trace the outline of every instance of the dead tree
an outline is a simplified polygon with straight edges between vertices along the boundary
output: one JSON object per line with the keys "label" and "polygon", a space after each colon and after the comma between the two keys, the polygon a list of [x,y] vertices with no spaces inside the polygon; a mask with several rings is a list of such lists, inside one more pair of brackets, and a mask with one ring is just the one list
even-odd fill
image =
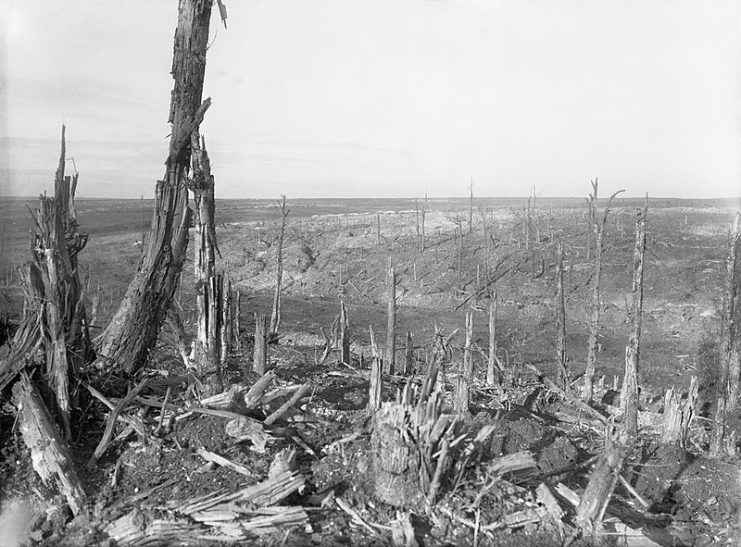
{"label": "dead tree", "polygon": [[255,332],[254,339],[253,362],[253,371],[259,375],[263,375],[267,370],[267,351],[268,329],[268,321],[266,315],[255,313]]}
{"label": "dead tree", "polygon": [[489,343],[489,349],[487,367],[487,384],[491,385],[495,385],[499,384],[499,380],[497,370],[497,360],[496,351],[497,347],[496,340],[496,326],[498,306],[498,298],[497,291],[495,288],[490,295],[489,306],[489,319],[488,323]]}
{"label": "dead tree", "polygon": [[169,121],[172,127],[164,180],[157,182],[155,204],[147,245],[136,272],[114,317],[100,337],[98,352],[114,366],[131,375],[145,364],[155,344],[177,286],[186,255],[189,221],[186,183],[190,166],[192,132],[197,130],[210,103],[208,99],[201,104],[212,0],[179,0],[178,23],[175,34],[172,73],[175,81],[171,99]]}
{"label": "dead tree", "polygon": [[395,369],[396,337],[396,276],[395,269],[389,264],[388,272],[387,276],[388,280],[388,302],[387,325],[387,334],[386,357],[384,364],[385,373],[390,375],[394,374]]}
{"label": "dead tree", "polygon": [[369,329],[371,349],[371,365],[369,385],[369,395],[368,410],[371,414],[377,411],[381,407],[382,385],[382,365],[378,350],[372,325],[369,325]]}
{"label": "dead tree", "polygon": [[281,223],[278,241],[276,277],[276,284],[270,323],[270,333],[277,333],[281,322],[281,300],[283,267],[283,251],[285,232],[287,217],[290,212],[286,205],[286,196],[281,194],[281,199],[278,204],[281,217]]}
{"label": "dead tree", "polygon": [[344,300],[340,300],[339,332],[340,342],[340,356],[341,362],[348,365],[351,364],[351,355],[350,350],[351,338],[349,326],[349,321],[346,307]]}
{"label": "dead tree", "polygon": [[556,307],[556,322],[557,336],[556,353],[557,359],[560,369],[561,383],[564,391],[570,391],[571,382],[567,359],[566,334],[566,319],[565,300],[564,281],[563,258],[563,249],[559,243],[557,253],[557,284]]}
{"label": "dead tree", "polygon": [[470,388],[473,381],[474,372],[472,348],[473,326],[473,320],[472,315],[469,311],[465,318],[465,342],[463,360],[463,368],[462,372],[456,379],[453,405],[456,412],[461,414],[469,412],[470,398]]}
{"label": "dead tree", "polygon": [[415,358],[413,340],[411,332],[407,331],[406,335],[405,350],[405,364],[403,372],[405,376],[409,376],[414,373],[415,365]]}
{"label": "dead tree", "polygon": [[621,400],[621,407],[624,413],[623,418],[623,427],[626,434],[633,436],[637,434],[638,426],[638,408],[639,400],[638,371],[642,316],[643,292],[644,260],[646,242],[645,224],[648,210],[647,199],[643,209],[639,210],[636,222],[632,290],[633,298],[631,311],[632,329],[625,354],[625,372]]}
{"label": "dead tree", "polygon": [[739,385],[739,376],[741,365],[741,305],[738,300],[741,295],[741,228],[739,224],[741,218],[737,216],[730,236],[724,296],[724,312],[721,345],[721,367],[728,367],[728,391],[727,411],[733,413],[738,407]]}
{"label": "dead tree", "polygon": [[66,438],[70,437],[70,414],[75,392],[70,393],[70,379],[91,354],[90,341],[83,299],[83,293],[77,266],[77,255],[87,243],[87,235],[78,233],[74,204],[74,196],[77,184],[77,173],[73,177],[65,176],[65,129],[63,126],[60,158],[55,178],[53,199],[42,195],[35,219],[36,224],[32,245],[32,260],[21,269],[25,301],[22,322],[12,341],[10,354],[0,362],[0,390],[5,388],[32,361],[34,350],[40,346],[44,352],[46,379],[54,395]]}
{"label": "dead tree", "polygon": [[[592,292],[590,326],[587,361],[584,379],[584,388],[581,396],[585,402],[590,403],[593,397],[593,385],[596,369],[597,339],[600,328],[601,298],[600,287],[602,272],[603,238],[608,217],[614,198],[625,190],[621,190],[611,195],[601,217],[597,209],[598,191],[598,178],[591,182],[593,190],[587,199],[588,215],[587,234],[594,232],[595,240],[595,252],[594,271],[592,281]],[[591,247],[591,240],[587,245],[588,261]]]}
{"label": "dead tree", "polygon": [[717,405],[713,435],[710,452],[713,457],[720,457],[725,451],[726,415],[736,409],[738,402],[738,367],[739,349],[736,343],[738,325],[736,323],[737,288],[736,271],[738,265],[739,257],[737,253],[740,237],[737,220],[733,233],[729,234],[727,265],[724,293],[719,355],[720,372],[717,387]]}
{"label": "dead tree", "polygon": [[228,354],[228,337],[221,334],[231,326],[224,323],[224,314],[228,314],[228,308],[224,309],[223,305],[229,302],[229,295],[225,293],[225,283],[223,275],[217,275],[215,263],[218,250],[215,227],[214,177],[211,173],[211,166],[204,139],[199,138],[198,130],[194,130],[191,135],[192,169],[192,177],[186,179],[187,188],[193,192],[196,212],[196,246],[194,250],[194,266],[197,318],[197,333],[194,342],[194,363],[199,381],[207,387],[207,392],[217,392],[223,388],[220,371],[222,343],[225,355]]}

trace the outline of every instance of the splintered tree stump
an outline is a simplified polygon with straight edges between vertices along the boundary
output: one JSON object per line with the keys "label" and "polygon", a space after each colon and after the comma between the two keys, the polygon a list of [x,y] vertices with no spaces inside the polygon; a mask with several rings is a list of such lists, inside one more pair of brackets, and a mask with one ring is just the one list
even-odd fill
{"label": "splintered tree stump", "polygon": [[684,448],[689,428],[696,413],[696,408],[698,396],[698,385],[697,376],[692,376],[690,384],[689,393],[686,399],[682,399],[681,394],[674,389],[667,390],[664,399],[663,430],[662,429],[661,440],[662,444],[669,444],[678,443]]}
{"label": "splintered tree stump", "polygon": [[450,445],[458,433],[457,420],[453,415],[442,413],[443,394],[434,388],[438,372],[434,370],[426,377],[421,390],[407,383],[398,401],[384,403],[374,416],[371,440],[372,450],[372,479],[377,498],[393,506],[420,509],[426,504],[434,504],[436,495],[448,481],[447,475],[456,456],[451,454]]}
{"label": "splintered tree stump", "polygon": [[26,376],[22,375],[20,379],[13,387],[14,402],[17,409],[21,433],[25,443],[31,451],[32,465],[45,485],[55,487],[65,498],[74,515],[79,515],[84,511],[87,502],[85,493],[73,466],[70,453],[41,398]]}
{"label": "splintered tree stump", "polygon": [[381,500],[396,507],[412,507],[421,505],[425,498],[420,483],[421,461],[420,447],[408,436],[404,434],[410,417],[404,406],[396,403],[386,403],[375,413],[372,441],[372,450],[374,458],[375,495]]}

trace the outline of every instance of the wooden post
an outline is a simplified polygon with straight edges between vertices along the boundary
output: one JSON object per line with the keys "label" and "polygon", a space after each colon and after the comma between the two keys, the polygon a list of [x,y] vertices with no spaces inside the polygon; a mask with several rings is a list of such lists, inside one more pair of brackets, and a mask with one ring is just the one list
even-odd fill
{"label": "wooden post", "polygon": [[497,371],[497,360],[496,351],[497,347],[496,340],[496,326],[498,306],[498,298],[497,291],[495,288],[490,296],[489,307],[489,320],[488,324],[489,342],[489,349],[487,367],[487,385],[499,385],[499,375]]}
{"label": "wooden post", "polygon": [[164,180],[157,183],[155,205],[147,246],[136,273],[119,308],[100,338],[98,353],[123,369],[125,373],[132,374],[145,364],[156,341],[178,283],[187,248],[189,219],[185,184],[190,166],[192,132],[197,129],[210,103],[209,99],[201,103],[212,1],[208,0],[179,0],[178,23],[175,34],[172,73],[175,83],[171,98],[169,121],[172,125],[169,150]]}
{"label": "wooden post", "polygon": [[287,217],[290,212],[286,205],[286,196],[281,194],[281,199],[278,203],[281,219],[281,223],[278,242],[277,257],[276,280],[276,285],[274,295],[273,304],[270,322],[270,333],[277,333],[281,322],[281,299],[282,287],[283,265],[283,251],[286,223]]}
{"label": "wooden post", "polygon": [[350,333],[348,316],[344,300],[340,300],[340,317],[339,319],[341,362],[349,365],[351,364],[350,343]]}
{"label": "wooden post", "polygon": [[562,245],[559,243],[557,251],[557,284],[556,307],[556,324],[557,334],[556,355],[560,370],[562,388],[567,392],[571,391],[570,373],[567,360],[566,331],[566,320],[565,299],[564,282],[563,259],[563,252]]}
{"label": "wooden post", "polygon": [[396,321],[396,276],[394,267],[389,264],[387,277],[388,279],[388,301],[387,324],[387,334],[386,357],[384,364],[385,374],[393,375],[395,368],[395,351],[396,347],[395,343]]}
{"label": "wooden post", "polygon": [[381,234],[380,217],[380,213],[377,213],[376,217],[377,223],[376,222],[377,234],[377,244],[381,246]]}
{"label": "wooden post", "polygon": [[373,329],[371,324],[369,328],[371,347],[371,364],[369,390],[369,398],[368,409],[371,414],[375,412],[381,407],[382,383],[382,369]]}
{"label": "wooden post", "polygon": [[268,326],[267,317],[263,314],[255,313],[255,334],[253,360],[253,369],[256,374],[263,375],[267,370],[267,346]]}
{"label": "wooden post", "polygon": [[636,230],[634,254],[633,299],[631,315],[633,324],[631,335],[626,349],[625,368],[625,375],[621,397],[621,407],[624,411],[623,420],[623,427],[626,434],[633,436],[637,434],[638,422],[638,408],[639,400],[637,372],[638,371],[642,315],[644,258],[646,241],[645,225],[648,208],[646,197],[646,204],[641,212],[639,211],[636,223]]}

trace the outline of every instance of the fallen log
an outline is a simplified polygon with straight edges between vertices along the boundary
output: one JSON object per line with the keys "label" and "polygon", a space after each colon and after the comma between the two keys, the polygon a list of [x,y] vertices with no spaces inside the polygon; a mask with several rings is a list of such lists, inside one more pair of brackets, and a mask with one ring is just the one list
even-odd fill
{"label": "fallen log", "polygon": [[79,515],[85,511],[87,499],[81,483],[74,468],[69,450],[53,421],[40,396],[24,373],[13,387],[14,402],[18,412],[20,430],[25,443],[31,452],[32,465],[44,484],[48,486],[53,486],[65,497],[73,515]]}

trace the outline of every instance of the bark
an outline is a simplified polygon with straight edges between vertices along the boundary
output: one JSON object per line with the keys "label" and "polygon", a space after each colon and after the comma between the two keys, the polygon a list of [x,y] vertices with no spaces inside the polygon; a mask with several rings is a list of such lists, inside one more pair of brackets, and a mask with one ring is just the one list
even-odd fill
{"label": "bark", "polygon": [[169,121],[172,127],[164,180],[157,183],[155,205],[149,236],[145,252],[123,300],[110,323],[101,336],[98,353],[128,374],[132,374],[144,365],[156,342],[168,308],[176,290],[186,253],[189,224],[186,183],[190,161],[192,132],[197,129],[210,102],[201,103],[212,1],[208,0],[180,0],[177,27],[175,34],[172,73],[175,81],[171,99]]}
{"label": "bark", "polygon": [[632,289],[633,293],[632,309],[631,313],[633,326],[626,350],[625,365],[625,374],[621,399],[621,406],[624,412],[623,421],[624,432],[630,435],[636,435],[638,426],[637,422],[639,398],[637,377],[639,361],[642,315],[644,259],[646,240],[645,225],[648,207],[647,205],[639,212],[636,224]]}

